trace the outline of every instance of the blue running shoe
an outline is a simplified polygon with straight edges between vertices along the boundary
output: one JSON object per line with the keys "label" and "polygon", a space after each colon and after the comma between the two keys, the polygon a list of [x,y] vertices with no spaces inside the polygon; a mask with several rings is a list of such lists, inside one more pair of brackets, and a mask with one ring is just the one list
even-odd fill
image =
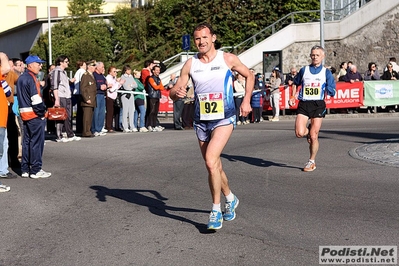
{"label": "blue running shoe", "polygon": [[216,230],[222,228],[222,221],[223,223],[222,213],[218,211],[214,210],[212,210],[209,216],[209,221],[207,227],[208,230]]}
{"label": "blue running shoe", "polygon": [[226,201],[225,206],[225,211],[223,215],[223,219],[227,221],[230,221],[235,219],[236,215],[235,210],[237,207],[239,203],[238,197],[234,196],[234,200],[230,202],[228,201]]}

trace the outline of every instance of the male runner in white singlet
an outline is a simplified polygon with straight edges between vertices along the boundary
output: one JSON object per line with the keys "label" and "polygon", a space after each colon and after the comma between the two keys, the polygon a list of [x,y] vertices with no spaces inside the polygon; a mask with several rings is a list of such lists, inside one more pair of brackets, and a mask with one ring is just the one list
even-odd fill
{"label": "male runner in white singlet", "polygon": [[[297,116],[295,124],[295,133],[298,139],[306,135],[309,143],[310,158],[303,169],[306,172],[314,171],[316,168],[315,160],[319,147],[318,134],[320,130],[322,122],[322,118],[325,117],[326,107],[325,101],[324,101],[326,94],[333,97],[336,92],[335,80],[330,70],[323,67],[322,63],[325,56],[325,51],[323,47],[319,46],[312,47],[310,56],[312,61],[310,65],[303,67],[299,72],[294,79],[292,89],[293,89],[291,98],[290,96],[289,105],[291,106],[295,105],[295,99],[297,87],[301,85],[298,96],[299,103],[297,110]],[[307,123],[310,118],[310,123],[307,127]]]}
{"label": "male runner in white singlet", "polygon": [[[250,101],[254,84],[254,76],[236,55],[215,50],[216,36],[210,24],[203,23],[196,26],[194,33],[194,42],[199,52],[193,57],[187,60],[182,69],[179,79],[170,92],[170,97],[175,100],[186,96],[186,86],[191,77],[194,86],[195,100],[194,128],[198,139],[200,148],[208,173],[208,180],[213,202],[212,209],[207,227],[210,230],[221,229],[223,220],[229,221],[234,219],[236,215],[235,210],[239,203],[238,199],[230,190],[227,177],[223,170],[220,156],[231,135],[236,123],[235,104],[233,94],[233,70],[239,73],[246,79],[245,94],[240,109],[241,116],[247,116],[251,110]],[[226,198],[224,214],[221,210],[221,192]]]}

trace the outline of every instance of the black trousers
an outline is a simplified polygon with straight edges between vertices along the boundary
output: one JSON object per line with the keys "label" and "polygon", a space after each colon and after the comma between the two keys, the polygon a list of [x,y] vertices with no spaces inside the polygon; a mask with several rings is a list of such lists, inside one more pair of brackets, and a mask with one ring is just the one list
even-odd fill
{"label": "black trousers", "polygon": [[7,130],[7,134],[9,145],[8,150],[9,164],[11,168],[18,168],[20,167],[20,163],[18,159],[19,147],[18,141],[19,131],[16,121],[16,119],[15,115],[12,110],[12,104],[9,105],[8,111]]}

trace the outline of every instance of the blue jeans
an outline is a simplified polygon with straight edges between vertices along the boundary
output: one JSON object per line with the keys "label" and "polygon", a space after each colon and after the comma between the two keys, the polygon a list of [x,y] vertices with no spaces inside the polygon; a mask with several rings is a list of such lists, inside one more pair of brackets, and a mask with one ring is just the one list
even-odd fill
{"label": "blue jeans", "polygon": [[[145,127],[145,118],[146,110],[144,105],[139,105],[138,107],[137,105],[134,114],[134,126],[135,128],[140,128]],[[140,111],[140,123],[139,127],[138,126],[138,115]],[[138,109],[140,110],[137,110]]]}
{"label": "blue jeans", "polygon": [[103,130],[105,119],[105,98],[104,94],[97,94],[96,97],[96,106],[94,109],[92,124],[91,132],[93,133],[97,132],[101,132],[102,128]]}
{"label": "blue jeans", "polygon": [[0,174],[6,174],[9,172],[8,169],[8,143],[7,132],[6,128],[1,127],[0,130]]}

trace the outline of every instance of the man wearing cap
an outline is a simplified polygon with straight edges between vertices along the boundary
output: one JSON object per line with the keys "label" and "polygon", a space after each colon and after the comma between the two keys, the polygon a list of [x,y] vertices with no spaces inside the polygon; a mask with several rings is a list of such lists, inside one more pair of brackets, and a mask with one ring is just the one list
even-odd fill
{"label": "man wearing cap", "polygon": [[82,99],[81,104],[83,111],[83,126],[82,137],[94,137],[91,131],[91,127],[93,118],[93,112],[96,105],[96,98],[97,90],[96,81],[93,75],[96,67],[96,60],[92,60],[87,63],[87,71],[83,74],[81,79],[80,88]]}
{"label": "man wearing cap", "polygon": [[45,132],[45,118],[46,108],[42,100],[40,92],[40,84],[36,76],[40,72],[42,65],[45,61],[41,60],[37,55],[31,55],[26,58],[25,62],[27,66],[27,70],[20,76],[17,82],[19,109],[23,123],[24,133],[22,147],[22,160],[21,165],[22,177],[41,178],[46,178],[51,176],[51,173],[43,171],[42,166],[42,157],[44,148]]}

